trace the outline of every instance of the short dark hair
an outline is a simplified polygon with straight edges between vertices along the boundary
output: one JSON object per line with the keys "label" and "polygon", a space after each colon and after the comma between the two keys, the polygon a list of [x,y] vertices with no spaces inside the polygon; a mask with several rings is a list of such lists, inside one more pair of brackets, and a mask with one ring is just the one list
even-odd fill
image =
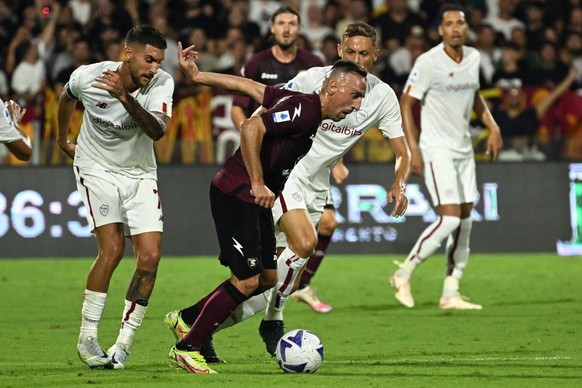
{"label": "short dark hair", "polygon": [[133,29],[129,30],[126,36],[125,43],[128,46],[133,43],[136,43],[142,45],[150,45],[157,48],[166,50],[167,46],[166,40],[162,33],[152,26],[148,25],[141,25],[131,28]]}
{"label": "short dark hair", "polygon": [[296,15],[298,19],[298,23],[301,24],[301,17],[298,11],[294,8],[290,6],[283,6],[274,11],[271,17],[271,21],[272,25],[275,21],[275,18],[279,15],[285,13],[290,13]]}
{"label": "short dark hair", "polygon": [[363,69],[354,62],[346,60],[337,60],[332,67],[331,72],[332,73],[336,71],[343,73],[355,73],[360,75],[366,79],[367,71]]}
{"label": "short dark hair", "polygon": [[377,34],[375,28],[368,24],[359,20],[358,22],[351,23],[347,26],[342,34],[341,38],[342,42],[348,38],[356,36],[362,36],[367,37],[371,39],[374,46],[376,45]]}
{"label": "short dark hair", "polygon": [[443,19],[444,13],[448,12],[449,11],[456,11],[463,12],[467,18],[468,15],[466,10],[461,4],[457,3],[446,3],[441,6],[441,7],[439,11],[439,19],[438,17],[439,24],[441,24]]}

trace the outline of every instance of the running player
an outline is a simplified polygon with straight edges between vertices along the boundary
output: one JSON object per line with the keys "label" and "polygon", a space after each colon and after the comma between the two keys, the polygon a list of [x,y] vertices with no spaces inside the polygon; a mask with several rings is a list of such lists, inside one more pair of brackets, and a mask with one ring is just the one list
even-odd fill
{"label": "running player", "polygon": [[17,103],[11,100],[7,101],[6,103],[0,100],[0,110],[2,113],[2,117],[0,117],[0,143],[4,143],[9,151],[20,160],[26,161],[30,159],[32,155],[32,151],[30,138],[23,132],[19,128],[20,119],[22,118],[26,109],[22,109]]}

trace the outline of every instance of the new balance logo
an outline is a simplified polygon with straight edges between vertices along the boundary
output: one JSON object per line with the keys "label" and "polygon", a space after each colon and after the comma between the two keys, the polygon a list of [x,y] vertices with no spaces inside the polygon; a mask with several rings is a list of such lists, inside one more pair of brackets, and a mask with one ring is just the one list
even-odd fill
{"label": "new balance logo", "polygon": [[95,106],[101,109],[106,109],[108,105],[108,104],[104,102],[100,102],[95,105]]}

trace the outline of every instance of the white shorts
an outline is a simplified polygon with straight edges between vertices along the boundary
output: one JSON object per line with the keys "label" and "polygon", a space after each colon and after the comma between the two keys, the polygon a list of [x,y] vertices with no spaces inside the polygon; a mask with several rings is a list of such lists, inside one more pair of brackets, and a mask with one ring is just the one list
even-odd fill
{"label": "white shorts", "polygon": [[459,159],[455,159],[448,157],[439,157],[425,163],[424,174],[424,180],[431,197],[434,206],[452,204],[474,203],[477,197],[476,170],[475,161],[473,157]]}
{"label": "white shorts", "polygon": [[163,213],[156,180],[148,178],[144,179],[130,178],[111,171],[74,167],[78,190],[87,209],[87,219],[92,231],[97,227],[114,223],[123,223],[125,236],[132,236],[147,232],[163,232]]}
{"label": "white shorts", "polygon": [[309,214],[316,231],[325,205],[328,192],[319,195],[306,187],[296,180],[290,179],[286,182],[283,190],[277,199],[272,210],[276,233],[277,247],[287,247],[287,241],[285,235],[278,227],[278,223],[283,214],[290,210],[299,209],[305,209]]}

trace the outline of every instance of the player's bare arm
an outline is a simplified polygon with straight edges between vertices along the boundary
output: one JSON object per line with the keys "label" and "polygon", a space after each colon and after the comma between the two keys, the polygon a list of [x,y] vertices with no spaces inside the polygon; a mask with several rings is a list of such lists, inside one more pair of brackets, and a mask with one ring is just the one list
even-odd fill
{"label": "player's bare arm", "polygon": [[399,137],[390,139],[390,143],[396,155],[395,162],[395,177],[388,193],[388,199],[389,203],[395,202],[393,207],[392,216],[399,217],[405,214],[408,206],[408,200],[405,194],[406,185],[410,174],[411,156],[406,140],[406,136]]}
{"label": "player's bare arm", "polygon": [[409,148],[410,148],[411,158],[410,172],[414,175],[422,175],[424,168],[423,158],[418,145],[419,130],[414,121],[413,110],[414,105],[419,101],[404,92],[400,99],[400,105],[402,117],[403,128]]}
{"label": "player's bare arm", "polygon": [[19,127],[20,120],[24,115],[26,108],[22,109],[14,100],[5,101],[5,105],[11,117],[12,124],[19,132],[23,139],[16,140],[5,144],[9,151],[20,160],[27,161],[32,157],[32,151],[30,139]]}
{"label": "player's bare arm", "polygon": [[178,42],[178,49],[179,65],[184,74],[193,82],[197,84],[209,86],[217,88],[234,93],[246,95],[252,98],[260,105],[263,101],[264,93],[266,85],[257,82],[247,78],[209,72],[200,72],[195,62],[197,58],[197,53],[194,49],[193,45],[183,50],[180,42]]}
{"label": "player's bare arm", "polygon": [[340,184],[342,183],[348,178],[349,174],[349,169],[345,165],[343,162],[343,158],[342,158],[334,165],[331,171],[333,177],[336,184]]}
{"label": "player's bare arm", "polygon": [[479,91],[475,91],[475,98],[473,108],[476,113],[478,118],[489,128],[490,132],[486,149],[486,154],[492,157],[493,160],[496,160],[503,147],[503,142],[499,126],[498,126]]}
{"label": "player's bare arm", "polygon": [[266,132],[266,127],[260,117],[253,117],[244,121],[241,126],[241,143],[240,147],[247,172],[250,178],[252,191],[255,198],[255,204],[267,208],[271,208],[274,206],[275,196],[273,192],[265,185],[263,177],[263,171],[260,158],[260,153],[264,136]]}
{"label": "player's bare arm", "polygon": [[57,112],[57,142],[62,151],[71,158],[74,158],[76,149],[76,145],[69,142],[68,137],[71,118],[76,107],[77,100],[71,98],[67,93],[65,86],[59,98]]}
{"label": "player's bare arm", "polygon": [[121,76],[118,71],[110,70],[106,70],[91,86],[108,91],[111,96],[119,100],[127,111],[135,121],[138,126],[152,139],[156,141],[162,138],[170,118],[161,112],[151,112],[142,107],[131,95],[124,84]]}

